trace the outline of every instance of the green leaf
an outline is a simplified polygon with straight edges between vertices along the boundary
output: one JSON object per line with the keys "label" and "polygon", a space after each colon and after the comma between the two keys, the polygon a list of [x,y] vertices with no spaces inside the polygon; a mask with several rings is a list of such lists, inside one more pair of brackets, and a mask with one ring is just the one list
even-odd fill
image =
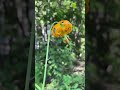
{"label": "green leaf", "polygon": [[69,85],[72,81],[72,78],[68,75],[65,76],[64,74],[63,78],[63,82],[65,85]]}
{"label": "green leaf", "polygon": [[77,8],[76,3],[77,2],[73,2],[72,5],[72,6],[75,10]]}
{"label": "green leaf", "polygon": [[41,90],[40,86],[37,86],[39,85],[35,83],[35,87],[37,90]]}

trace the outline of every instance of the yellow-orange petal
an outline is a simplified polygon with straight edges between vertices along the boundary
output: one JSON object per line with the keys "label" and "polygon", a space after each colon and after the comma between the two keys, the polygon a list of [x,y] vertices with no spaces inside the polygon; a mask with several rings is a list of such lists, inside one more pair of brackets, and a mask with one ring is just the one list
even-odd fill
{"label": "yellow-orange petal", "polygon": [[63,32],[66,34],[69,34],[72,30],[72,24],[67,20],[62,20],[58,23],[61,24],[65,25],[64,26]]}
{"label": "yellow-orange petal", "polygon": [[72,24],[67,20],[61,20],[61,21],[57,23],[57,24],[53,26],[52,31],[52,35],[56,37],[63,37],[65,35],[69,34],[72,30]]}

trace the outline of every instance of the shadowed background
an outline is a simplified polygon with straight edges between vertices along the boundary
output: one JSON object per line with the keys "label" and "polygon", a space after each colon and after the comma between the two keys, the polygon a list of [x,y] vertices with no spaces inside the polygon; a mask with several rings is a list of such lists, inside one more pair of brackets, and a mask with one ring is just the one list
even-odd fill
{"label": "shadowed background", "polygon": [[120,50],[120,11],[120,1],[118,0],[91,0],[90,3],[89,12],[90,13],[86,14],[86,52],[86,90],[120,90]]}
{"label": "shadowed background", "polygon": [[[25,81],[27,66],[29,49],[30,39],[30,35],[32,23],[34,19],[34,1],[32,0],[0,0],[0,90],[24,90]],[[33,60],[32,76],[34,76],[34,62]],[[34,78],[30,81],[33,82],[34,82]],[[32,88],[32,85],[31,86]]]}

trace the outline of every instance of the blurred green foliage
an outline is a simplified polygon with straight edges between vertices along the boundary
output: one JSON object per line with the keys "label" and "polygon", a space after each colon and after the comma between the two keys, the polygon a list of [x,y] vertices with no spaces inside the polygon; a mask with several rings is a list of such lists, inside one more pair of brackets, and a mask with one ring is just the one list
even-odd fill
{"label": "blurred green foliage", "polygon": [[47,34],[50,28],[50,26],[53,22],[63,20],[69,20],[73,25],[73,29],[72,33],[70,33],[69,37],[70,37],[73,44],[71,47],[67,47],[67,45],[63,43],[62,38],[55,38],[51,36],[50,46],[49,53],[48,67],[47,71],[46,90],[56,90],[56,88],[60,90],[84,90],[84,73],[80,73],[78,70],[79,74],[75,75],[73,71],[73,67],[74,69],[77,65],[76,66],[77,61],[82,62],[86,61],[85,60],[85,5],[85,1],[83,0],[79,0],[75,1],[71,0],[46,0],[36,0],[35,3],[35,29],[36,27],[35,40],[36,45],[35,54],[35,79],[36,87],[42,88],[41,87],[43,79],[44,66],[45,62],[45,58],[47,42]]}

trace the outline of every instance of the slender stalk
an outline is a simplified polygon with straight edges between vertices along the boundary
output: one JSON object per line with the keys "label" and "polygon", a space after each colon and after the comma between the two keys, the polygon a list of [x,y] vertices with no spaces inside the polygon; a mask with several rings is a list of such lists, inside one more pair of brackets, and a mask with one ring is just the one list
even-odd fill
{"label": "slender stalk", "polygon": [[29,52],[28,61],[27,70],[26,79],[25,86],[25,90],[29,90],[29,84],[31,71],[31,67],[32,61],[33,52],[34,38],[34,29],[32,27],[32,30],[30,40],[30,45]]}
{"label": "slender stalk", "polygon": [[58,22],[54,22],[51,26],[50,31],[48,34],[47,49],[46,56],[45,64],[44,75],[43,81],[42,90],[44,90],[44,89],[46,78],[47,65],[48,57],[49,48],[50,36],[52,28],[55,23],[56,23]]}

